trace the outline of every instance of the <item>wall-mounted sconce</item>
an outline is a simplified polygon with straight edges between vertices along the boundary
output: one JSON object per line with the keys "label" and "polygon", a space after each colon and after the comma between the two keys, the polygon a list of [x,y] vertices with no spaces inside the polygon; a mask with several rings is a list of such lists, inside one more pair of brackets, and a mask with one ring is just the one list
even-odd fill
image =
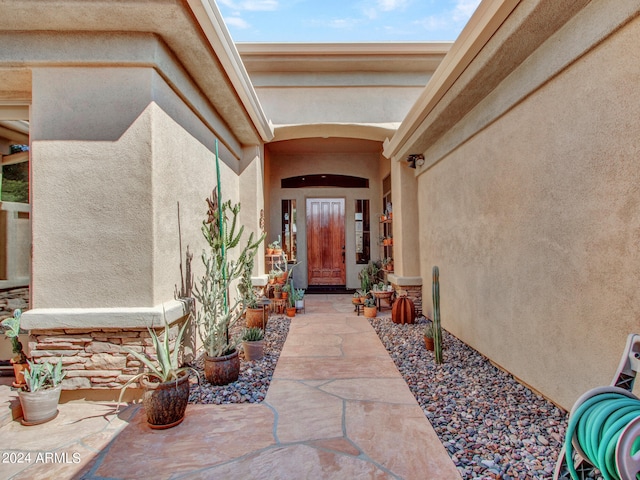
{"label": "wall-mounted sconce", "polygon": [[420,167],[424,165],[425,162],[424,155],[420,154],[411,154],[407,157],[406,161],[408,162],[408,166],[415,169],[417,165],[418,166]]}

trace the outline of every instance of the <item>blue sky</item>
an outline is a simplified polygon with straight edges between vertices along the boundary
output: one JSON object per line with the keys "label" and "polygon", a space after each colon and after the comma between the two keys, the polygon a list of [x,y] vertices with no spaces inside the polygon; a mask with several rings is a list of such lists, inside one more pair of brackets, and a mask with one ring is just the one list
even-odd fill
{"label": "blue sky", "polygon": [[260,0],[216,0],[234,41],[239,42],[361,42],[384,41],[452,41],[456,38],[481,0]]}

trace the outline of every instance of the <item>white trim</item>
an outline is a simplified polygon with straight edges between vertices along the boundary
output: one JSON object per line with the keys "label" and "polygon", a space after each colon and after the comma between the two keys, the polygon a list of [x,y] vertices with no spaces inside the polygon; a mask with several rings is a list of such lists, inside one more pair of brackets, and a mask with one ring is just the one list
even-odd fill
{"label": "white trim", "polygon": [[231,82],[263,142],[269,142],[274,136],[273,130],[263,110],[253,86],[235,45],[226,26],[219,10],[212,0],[187,0],[188,4]]}

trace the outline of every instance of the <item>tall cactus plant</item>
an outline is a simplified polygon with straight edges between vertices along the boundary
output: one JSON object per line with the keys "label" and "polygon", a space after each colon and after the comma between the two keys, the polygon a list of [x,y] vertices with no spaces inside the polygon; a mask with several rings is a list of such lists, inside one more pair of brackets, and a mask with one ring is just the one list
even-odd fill
{"label": "tall cactus plant", "polygon": [[437,364],[443,364],[442,351],[442,333],[440,319],[440,305],[439,282],[439,268],[435,265],[433,268],[433,284],[432,288],[433,304],[433,336],[435,351],[435,360]]}

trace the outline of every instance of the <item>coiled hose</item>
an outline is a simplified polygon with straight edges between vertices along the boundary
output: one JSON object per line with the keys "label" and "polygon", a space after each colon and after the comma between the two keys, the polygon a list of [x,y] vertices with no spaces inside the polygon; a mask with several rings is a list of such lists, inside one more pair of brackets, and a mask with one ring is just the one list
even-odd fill
{"label": "coiled hose", "polygon": [[[640,416],[640,399],[622,393],[612,392],[603,392],[595,395],[587,399],[573,410],[570,417],[565,440],[565,446],[567,465],[569,472],[574,480],[579,480],[573,460],[573,449],[572,440],[575,436],[578,451],[594,466],[599,469],[605,480],[631,480],[620,476],[616,461],[616,446],[621,435],[629,423]],[[631,448],[631,455],[635,455],[640,449],[640,437],[636,437]]]}

